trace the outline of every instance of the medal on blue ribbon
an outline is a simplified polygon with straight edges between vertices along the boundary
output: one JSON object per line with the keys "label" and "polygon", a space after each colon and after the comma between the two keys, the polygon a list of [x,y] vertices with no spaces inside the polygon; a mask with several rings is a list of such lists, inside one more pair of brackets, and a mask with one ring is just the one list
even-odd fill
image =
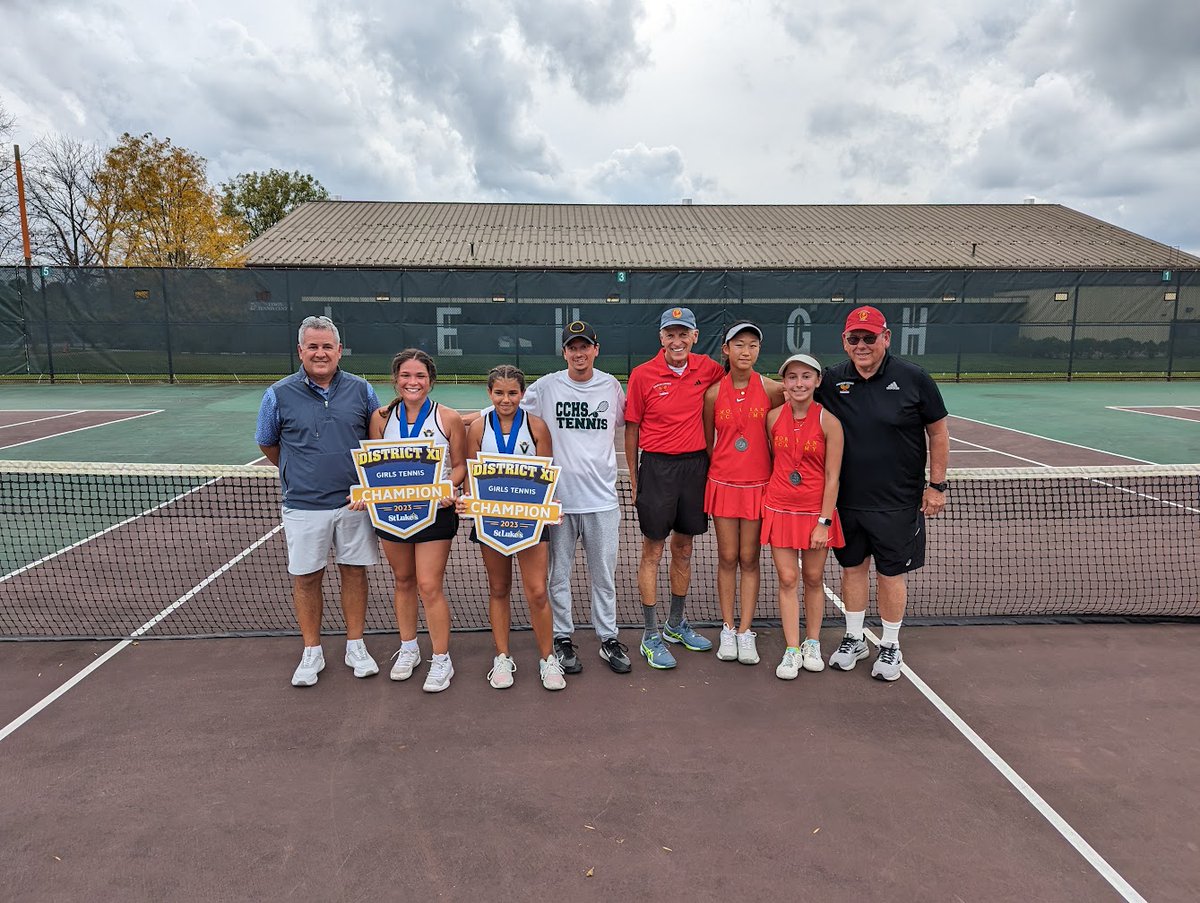
{"label": "medal on blue ribbon", "polygon": [[398,413],[397,420],[397,425],[400,437],[404,439],[420,438],[421,429],[433,408],[431,400],[426,398],[411,428],[407,424],[407,410],[401,402],[401,409]]}

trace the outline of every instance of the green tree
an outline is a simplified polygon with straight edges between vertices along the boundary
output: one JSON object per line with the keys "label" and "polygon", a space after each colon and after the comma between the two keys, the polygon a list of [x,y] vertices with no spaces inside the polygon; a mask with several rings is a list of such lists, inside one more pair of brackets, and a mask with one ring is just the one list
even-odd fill
{"label": "green tree", "polygon": [[203,157],[148,133],[137,137],[125,133],[116,146],[108,150],[95,177],[95,191],[89,200],[97,221],[96,246],[106,265],[186,267],[240,265],[243,259],[240,249],[248,236],[243,222],[222,212],[217,192],[207,183],[207,162]]}
{"label": "green tree", "polygon": [[240,218],[248,228],[250,239],[256,238],[303,203],[329,199],[329,193],[312,175],[295,171],[290,173],[272,168],[265,172],[244,173],[221,185],[223,192],[222,211],[226,216]]}

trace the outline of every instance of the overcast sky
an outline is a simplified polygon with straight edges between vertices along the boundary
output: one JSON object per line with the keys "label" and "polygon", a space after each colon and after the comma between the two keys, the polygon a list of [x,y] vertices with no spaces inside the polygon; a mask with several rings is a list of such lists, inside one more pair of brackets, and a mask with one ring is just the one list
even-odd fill
{"label": "overcast sky", "polygon": [[207,157],[211,181],[273,167],[308,171],[343,199],[670,203],[773,203],[1018,202],[1028,197],[1069,206],[1193,253],[1200,253],[1200,8],[1196,0],[967,0],[942,4],[919,0],[828,0],[820,4],[774,0],[374,0],[315,2],[306,0],[0,0],[6,47],[0,57],[0,103],[16,121],[19,144],[56,132],[109,145],[124,132],[152,132]]}

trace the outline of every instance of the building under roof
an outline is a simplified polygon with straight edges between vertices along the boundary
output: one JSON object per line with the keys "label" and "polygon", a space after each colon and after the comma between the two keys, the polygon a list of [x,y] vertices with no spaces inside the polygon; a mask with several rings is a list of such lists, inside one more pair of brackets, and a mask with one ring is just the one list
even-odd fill
{"label": "building under roof", "polygon": [[621,205],[319,201],[305,204],[246,246],[248,267],[457,269],[826,270],[831,269],[1170,270],[1200,268],[1200,258],[1058,204],[855,205]]}

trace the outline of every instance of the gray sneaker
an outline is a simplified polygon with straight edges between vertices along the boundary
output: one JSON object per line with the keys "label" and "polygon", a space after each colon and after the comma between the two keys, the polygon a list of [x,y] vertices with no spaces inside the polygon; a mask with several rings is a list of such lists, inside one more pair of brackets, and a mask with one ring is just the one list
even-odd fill
{"label": "gray sneaker", "polygon": [[819,640],[815,639],[806,639],[801,643],[802,665],[804,670],[812,672],[820,672],[824,670],[825,664],[822,657]]}
{"label": "gray sneaker", "polygon": [[871,676],[876,679],[888,681],[896,681],[901,675],[901,670],[903,659],[899,646],[894,644],[882,644],[879,648],[879,652],[872,669]]}
{"label": "gray sneaker", "polygon": [[741,663],[747,665],[752,665],[757,664],[760,660],[756,647],[756,633],[752,631],[748,630],[747,631],[736,635],[737,649],[737,660]]}
{"label": "gray sneaker", "polygon": [[869,649],[864,639],[845,634],[836,651],[830,656],[829,663],[832,668],[839,670],[848,671],[853,669],[858,661],[868,657]]}
{"label": "gray sneaker", "polygon": [[738,649],[737,636],[735,630],[727,626],[723,626],[720,635],[720,639],[717,654],[718,659],[724,661],[734,661],[738,659]]}
{"label": "gray sneaker", "polygon": [[318,646],[304,648],[301,661],[295,670],[291,680],[292,685],[298,687],[314,686],[317,682],[319,672],[323,670],[325,666],[322,647]]}
{"label": "gray sneaker", "polygon": [[545,689],[555,691],[564,689],[566,685],[562,663],[556,655],[552,653],[548,658],[539,661],[539,668],[541,680]]}
{"label": "gray sneaker", "polygon": [[493,666],[487,675],[490,685],[494,688],[501,689],[511,687],[514,681],[513,675],[516,669],[516,664],[514,660],[505,654],[498,654],[494,659]]}
{"label": "gray sneaker", "polygon": [[435,693],[443,691],[449,687],[450,681],[454,674],[452,662],[448,654],[440,656],[435,654],[430,662],[430,669],[423,686],[425,692]]}
{"label": "gray sneaker", "polygon": [[416,666],[421,662],[420,650],[409,651],[402,648],[392,657],[395,662],[390,671],[389,678],[393,681],[403,681],[409,679],[412,675]]}
{"label": "gray sneaker", "polygon": [[377,663],[366,649],[364,642],[360,639],[356,641],[347,641],[344,663],[352,669],[356,678],[364,678],[378,674],[379,670]]}
{"label": "gray sneaker", "polygon": [[802,656],[799,649],[793,647],[789,647],[784,650],[781,662],[776,670],[776,676],[781,679],[786,680],[792,680],[796,679],[801,669]]}

